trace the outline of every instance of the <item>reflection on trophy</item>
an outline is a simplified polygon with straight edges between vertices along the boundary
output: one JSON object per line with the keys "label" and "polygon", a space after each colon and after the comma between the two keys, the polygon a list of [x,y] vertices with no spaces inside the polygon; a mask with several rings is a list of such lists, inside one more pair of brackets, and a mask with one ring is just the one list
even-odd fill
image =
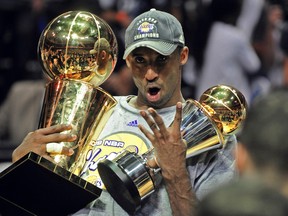
{"label": "reflection on trophy", "polygon": [[[72,133],[77,135],[77,140],[73,142],[63,142],[56,145],[69,147],[74,149],[74,153],[71,157],[59,154],[51,154],[54,163],[47,160],[32,152],[18,161],[1,174],[0,184],[5,188],[9,188],[11,179],[20,179],[24,181],[23,176],[27,178],[26,185],[34,184],[32,190],[23,185],[18,189],[13,188],[14,194],[9,189],[4,197],[10,202],[37,215],[65,215],[79,209],[101,195],[101,190],[91,183],[78,176],[85,160],[83,158],[89,149],[86,145],[91,137],[100,132],[108,119],[116,102],[112,96],[99,87],[112,73],[117,61],[118,47],[115,35],[109,25],[103,20],[90,12],[78,11],[71,11],[60,15],[51,21],[43,31],[38,44],[38,53],[41,65],[45,74],[50,80],[47,84],[39,124],[39,128],[60,124],[72,124],[72,130],[66,133]],[[34,201],[28,200],[18,195],[30,193],[29,197],[35,197]],[[38,194],[33,195],[37,190],[46,192],[45,196]],[[37,172],[40,179],[35,179]],[[33,170],[33,175],[28,174]]]}
{"label": "reflection on trophy", "polygon": [[[227,139],[230,135],[235,134],[240,128],[246,117],[247,104],[243,94],[233,87],[224,85],[219,85],[210,88],[203,93],[199,101],[188,99],[183,109],[181,127],[181,131],[187,144],[186,160],[190,158],[208,151],[221,149],[225,147]],[[101,178],[107,190],[119,205],[129,213],[132,214],[141,207],[141,202],[147,197],[154,192],[162,179],[159,167],[149,167],[147,161],[154,157],[154,153],[153,148],[142,155],[125,150],[112,160],[106,159],[98,163],[98,170]]]}

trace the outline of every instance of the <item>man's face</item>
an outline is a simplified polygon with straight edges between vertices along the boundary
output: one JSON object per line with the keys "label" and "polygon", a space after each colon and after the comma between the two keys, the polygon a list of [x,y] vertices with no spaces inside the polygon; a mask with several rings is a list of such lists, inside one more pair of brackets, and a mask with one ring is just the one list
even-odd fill
{"label": "man's face", "polygon": [[170,56],[164,56],[149,48],[140,47],[134,50],[127,58],[127,66],[131,69],[134,82],[138,89],[138,105],[145,105],[150,106],[156,108],[160,108],[175,105],[177,101],[181,100],[181,65],[184,64],[180,57],[179,49],[176,49]]}

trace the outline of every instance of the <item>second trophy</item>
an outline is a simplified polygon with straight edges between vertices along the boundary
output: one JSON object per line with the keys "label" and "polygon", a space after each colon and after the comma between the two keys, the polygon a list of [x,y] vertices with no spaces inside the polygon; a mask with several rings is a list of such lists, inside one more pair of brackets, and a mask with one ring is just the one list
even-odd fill
{"label": "second trophy", "polygon": [[[223,85],[218,86],[214,86],[208,89],[202,95],[199,102],[191,99],[187,100],[183,109],[181,126],[182,138],[187,142],[186,160],[190,158],[208,151],[221,149],[225,147],[227,139],[231,134],[236,134],[246,117],[246,112],[247,108],[246,101],[241,92],[231,86]],[[142,155],[125,150],[118,155],[113,159],[105,159],[98,164],[98,170],[101,178],[107,190],[123,209],[125,209],[128,213],[133,214],[140,208],[143,200],[154,192],[161,181],[161,168],[157,167],[149,167],[147,161],[155,157],[153,148]]]}

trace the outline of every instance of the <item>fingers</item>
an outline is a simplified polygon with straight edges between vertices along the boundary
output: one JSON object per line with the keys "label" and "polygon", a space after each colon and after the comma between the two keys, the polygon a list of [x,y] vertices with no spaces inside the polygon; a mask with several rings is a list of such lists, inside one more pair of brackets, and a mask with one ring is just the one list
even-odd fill
{"label": "fingers", "polygon": [[149,108],[148,111],[152,116],[153,116],[154,120],[144,111],[140,111],[141,116],[145,119],[147,123],[153,132],[157,131],[159,126],[155,118],[156,114],[157,115],[155,110],[153,108]]}
{"label": "fingers", "polygon": [[72,155],[74,153],[73,149],[65,147],[63,143],[50,143],[46,144],[46,152],[52,154],[59,154]]}
{"label": "fingers", "polygon": [[60,133],[66,131],[67,131],[72,129],[72,125],[61,124],[59,125],[55,125],[50,127],[39,129],[33,133],[39,133],[44,135],[46,136],[42,137],[42,142],[47,143],[45,146],[45,151],[50,155],[57,154],[61,154],[65,155],[70,156],[74,153],[74,150],[65,146],[63,142],[71,142],[76,140],[77,136],[73,134],[67,133]]}
{"label": "fingers", "polygon": [[155,156],[154,157],[147,160],[147,163],[148,167],[153,168],[160,168],[160,166]]}
{"label": "fingers", "polygon": [[[147,130],[143,125],[139,125],[139,128],[144,135],[152,142],[152,141],[154,137],[154,135]],[[140,111],[140,115],[145,119],[149,126],[150,125],[151,125],[150,127],[150,129],[152,125],[152,131],[153,129],[155,132],[155,127],[156,125],[154,126],[152,121],[149,117],[145,111]],[[150,122],[150,124],[148,123]]]}
{"label": "fingers", "polygon": [[175,128],[175,129],[180,130],[181,126],[182,118],[182,103],[180,102],[179,101],[176,105],[176,112],[174,120],[173,125]]}
{"label": "fingers", "polygon": [[[155,135],[159,134],[159,132],[165,136],[167,133],[167,129],[161,116],[157,114],[157,113],[153,108],[149,108],[148,110],[149,114],[153,117],[153,119],[144,111],[142,111],[140,112],[141,116],[145,119],[147,123]],[[175,130],[180,131],[182,119],[182,103],[180,102],[179,101],[176,105],[176,112],[173,123],[173,126]]]}
{"label": "fingers", "polygon": [[57,142],[71,142],[75,140],[76,140],[77,136],[73,134],[61,134],[57,133],[59,134],[52,134],[45,136],[45,140],[42,140],[46,142],[44,143]]}
{"label": "fingers", "polygon": [[60,154],[62,151],[64,145],[63,144],[55,143],[49,143],[47,144],[46,145],[46,152],[56,154]]}
{"label": "fingers", "polygon": [[[149,124],[150,127],[154,133],[157,132],[158,132],[158,127],[160,131],[160,132],[164,134],[165,134],[167,130],[166,131],[166,127],[163,121],[162,117],[160,117],[154,109],[150,108],[149,107],[148,111],[151,115],[153,117],[154,121],[152,120],[150,120],[154,123],[151,125]],[[153,130],[152,128],[153,125]]]}
{"label": "fingers", "polygon": [[[26,136],[22,142],[13,152],[12,157],[12,161],[15,161],[19,159],[29,152],[32,151],[41,156],[46,156],[44,157],[49,158],[51,153],[50,152],[59,152],[65,155],[71,155],[74,151],[68,148],[64,147],[60,149],[59,146],[53,145],[55,144],[60,145],[57,143],[66,142],[72,142],[76,140],[77,136],[70,133],[66,130],[69,130],[73,127],[70,125],[56,125],[51,127],[43,128],[39,129],[33,132],[31,132]],[[47,143],[55,143],[52,145],[48,145],[48,151],[47,153]],[[68,133],[60,133],[66,131]]]}
{"label": "fingers", "polygon": [[[141,115],[145,120],[149,126],[152,131],[153,131],[154,135],[159,136],[165,135],[166,131],[166,128],[164,123],[162,119],[153,108],[149,108],[148,111],[150,115],[148,115],[145,111],[141,111],[140,113]],[[153,119],[149,116],[151,115],[153,118]]]}
{"label": "fingers", "polygon": [[55,125],[50,127],[44,128],[39,129],[29,134],[32,135],[33,139],[34,142],[39,143],[57,143],[65,141],[68,142],[74,141],[77,137],[76,135],[69,133],[60,133],[66,131],[73,129],[71,125],[67,125],[64,124],[60,125]]}
{"label": "fingers", "polygon": [[65,131],[70,130],[72,129],[72,125],[66,124],[61,124],[57,125],[54,125],[49,127],[43,128],[41,128],[33,132],[37,132],[40,133],[44,135],[48,135],[54,133],[59,133]]}

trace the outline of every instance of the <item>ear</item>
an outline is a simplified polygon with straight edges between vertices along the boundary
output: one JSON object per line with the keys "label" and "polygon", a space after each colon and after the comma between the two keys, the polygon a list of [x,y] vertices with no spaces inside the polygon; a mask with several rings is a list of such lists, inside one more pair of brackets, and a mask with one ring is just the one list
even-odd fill
{"label": "ear", "polygon": [[125,61],[126,61],[126,64],[129,69],[131,66],[128,56]]}
{"label": "ear", "polygon": [[249,166],[249,160],[250,162],[249,156],[247,150],[243,144],[239,142],[237,145],[237,147],[235,149],[235,153],[236,167],[240,175],[243,175],[244,172],[246,172]]}
{"label": "ear", "polygon": [[106,54],[107,54],[105,50],[102,50],[101,53],[101,59],[105,59],[106,58]]}
{"label": "ear", "polygon": [[187,62],[189,55],[189,48],[186,46],[185,45],[181,51],[180,56],[180,64],[183,65]]}

